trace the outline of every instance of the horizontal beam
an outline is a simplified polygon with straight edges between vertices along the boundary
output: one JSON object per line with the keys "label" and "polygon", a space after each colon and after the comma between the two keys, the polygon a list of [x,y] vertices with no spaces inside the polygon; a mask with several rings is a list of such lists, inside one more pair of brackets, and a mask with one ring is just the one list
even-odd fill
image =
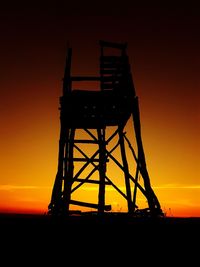
{"label": "horizontal beam", "polygon": [[86,161],[93,162],[99,162],[99,159],[91,158],[93,159],[89,158],[69,158],[71,159],[67,158],[68,161],[72,161],[83,162],[88,162]]}
{"label": "horizontal beam", "polygon": [[[96,184],[100,184],[100,181],[98,180],[89,180],[78,178],[73,180],[75,182],[89,183]],[[106,186],[107,185],[111,185],[111,182],[107,181],[105,181]]]}
{"label": "horizontal beam", "polygon": [[99,142],[95,140],[82,140],[84,139],[80,140],[82,139],[80,139],[74,140],[74,143],[86,143],[86,144],[90,143],[94,144],[98,144]]}
{"label": "horizontal beam", "polygon": [[[99,205],[97,204],[85,202],[78,201],[74,200],[70,200],[70,204],[81,206],[92,208],[97,209],[99,208]],[[111,209],[111,205],[104,205],[104,210],[106,211],[110,211]]]}

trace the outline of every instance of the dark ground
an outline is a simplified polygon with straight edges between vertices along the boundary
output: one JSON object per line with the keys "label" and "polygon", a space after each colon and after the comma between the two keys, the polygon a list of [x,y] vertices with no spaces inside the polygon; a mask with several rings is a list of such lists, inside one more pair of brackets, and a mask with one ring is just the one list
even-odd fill
{"label": "dark ground", "polygon": [[66,262],[65,266],[78,265],[89,265],[98,266],[104,264],[104,266],[112,264],[126,266],[127,264],[136,265],[136,262],[142,266],[147,264],[161,266],[171,263],[173,267],[176,261],[179,266],[189,264],[189,266],[199,265],[200,247],[199,249],[200,235],[200,218],[159,218],[155,219],[149,218],[135,218],[131,217],[126,214],[114,214],[100,218],[96,215],[91,215],[72,216],[68,218],[61,217],[57,218],[44,215],[40,215],[0,214],[1,257],[6,258],[6,264],[3,266],[10,266],[11,263],[27,264],[27,258],[32,261],[26,266],[38,265],[38,261],[44,266],[55,263],[55,267]]}

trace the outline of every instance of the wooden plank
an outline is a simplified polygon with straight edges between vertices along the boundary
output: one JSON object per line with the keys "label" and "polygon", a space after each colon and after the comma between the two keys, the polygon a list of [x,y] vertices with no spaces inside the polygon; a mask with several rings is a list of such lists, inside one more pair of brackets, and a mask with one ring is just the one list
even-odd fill
{"label": "wooden plank", "polygon": [[73,143],[84,143],[89,144],[90,143],[94,144],[98,144],[99,142],[95,140],[84,140],[78,139],[73,141],[75,142]]}
{"label": "wooden plank", "polygon": [[[81,178],[77,178],[72,181],[76,182],[89,183],[94,184],[98,184],[101,182],[98,180],[86,180]],[[111,185],[111,182],[107,181],[105,181],[106,186],[107,185]]]}
{"label": "wooden plank", "polygon": [[69,158],[66,160],[70,161],[85,162],[89,161],[90,162],[99,162],[99,159],[96,159],[92,158],[94,159],[86,158],[70,158],[69,160]]}
{"label": "wooden plank", "polygon": [[[91,162],[89,163],[94,162],[99,162],[99,159],[84,158],[73,158],[69,159],[66,160],[70,161],[85,162]],[[108,158],[107,160],[106,158],[106,162],[109,162]]]}
{"label": "wooden plank", "polygon": [[[81,206],[87,207],[91,208],[98,209],[99,205],[97,204],[85,202],[78,201],[74,200],[70,200],[70,204]],[[104,210],[106,211],[110,211],[111,209],[111,205],[104,205]]]}

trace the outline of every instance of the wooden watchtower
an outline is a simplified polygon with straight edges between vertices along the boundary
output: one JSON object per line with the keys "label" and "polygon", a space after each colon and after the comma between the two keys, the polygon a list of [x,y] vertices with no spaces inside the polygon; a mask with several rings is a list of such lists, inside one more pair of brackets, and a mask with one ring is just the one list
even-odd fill
{"label": "wooden watchtower", "polygon": [[[99,215],[111,210],[111,205],[106,203],[106,190],[108,186],[116,190],[127,203],[127,212],[131,214],[137,214],[140,209],[137,207],[137,192],[140,191],[146,199],[148,206],[145,210],[152,216],[160,216],[162,212],[159,202],[151,186],[146,164],[144,151],[142,142],[139,111],[138,98],[135,91],[127,52],[127,43],[113,43],[100,41],[100,73],[98,77],[90,76],[71,76],[71,69],[72,49],[68,47],[63,84],[63,94],[60,98],[60,136],[59,145],[58,168],[52,192],[51,202],[48,207],[50,215],[68,214],[72,213],[70,206],[74,205],[87,207],[95,210]],[[74,191],[80,190],[85,183],[98,185],[98,195],[96,203],[89,203],[85,201],[80,201],[73,198]],[[113,181],[112,177],[108,177],[107,172],[110,160],[123,172],[124,191]],[[93,81],[99,83],[100,90],[80,90],[73,88],[73,82],[90,82]],[[135,136],[137,152],[133,149],[132,142],[127,138],[124,128],[129,119],[133,119],[133,129]],[[133,157],[130,162],[126,152],[127,145],[131,151]],[[87,151],[91,145],[94,149],[93,155],[88,156]],[[113,145],[112,149],[108,149],[109,144],[113,142],[114,138],[117,138],[117,143]],[[78,131],[84,132],[84,138],[76,137]],[[106,130],[111,127],[113,131],[107,138]],[[135,172],[133,175],[130,171],[131,165],[135,165]],[[118,147],[119,155],[114,154]],[[139,181],[139,174],[142,179],[142,185]],[[109,48],[110,54],[105,53]],[[93,178],[96,173],[97,178]]]}

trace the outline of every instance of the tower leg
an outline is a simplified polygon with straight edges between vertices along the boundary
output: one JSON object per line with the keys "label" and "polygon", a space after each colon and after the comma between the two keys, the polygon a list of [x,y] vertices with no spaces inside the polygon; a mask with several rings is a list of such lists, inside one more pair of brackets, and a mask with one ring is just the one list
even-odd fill
{"label": "tower leg", "polygon": [[149,175],[147,170],[145,156],[142,142],[141,133],[140,117],[139,110],[139,106],[138,99],[139,98],[135,97],[133,105],[133,111],[132,111],[134,127],[135,131],[136,139],[138,150],[138,165],[139,163],[140,172],[143,178],[144,182],[144,186],[146,191],[146,195],[150,211],[153,216],[158,214],[162,212],[160,206],[159,202],[152,188],[151,187]]}
{"label": "tower leg", "polygon": [[106,158],[105,139],[105,129],[97,129],[98,138],[99,142],[99,186],[98,205],[98,214],[102,214],[104,213],[105,201],[105,184],[106,166]]}
{"label": "tower leg", "polygon": [[133,193],[133,204],[134,210],[135,212],[136,205],[136,201],[137,189],[138,185],[137,187],[139,175],[139,164],[137,163],[136,171],[135,178],[135,183],[136,181]]}
{"label": "tower leg", "polygon": [[61,126],[60,136],[59,143],[58,164],[58,167],[56,177],[53,188],[52,193],[51,201],[48,207],[49,211],[49,213],[54,214],[59,214],[62,206],[62,193],[63,175],[63,167],[64,153],[66,142],[65,143],[66,134],[62,125]]}
{"label": "tower leg", "polygon": [[123,127],[118,126],[120,127],[118,128],[119,136],[119,140],[121,153],[122,161],[124,169],[124,173],[126,189],[127,200],[128,208],[128,212],[131,213],[134,211],[133,208],[133,204],[131,198],[131,191],[129,175],[129,171],[128,164],[126,156],[124,141],[123,131]]}
{"label": "tower leg", "polygon": [[74,171],[73,157],[74,143],[75,129],[69,129],[68,132],[69,130],[68,138],[66,142],[65,156],[64,167],[64,181],[63,200],[63,213],[68,214],[69,212],[69,208],[71,197],[71,189],[73,181],[73,169]]}

